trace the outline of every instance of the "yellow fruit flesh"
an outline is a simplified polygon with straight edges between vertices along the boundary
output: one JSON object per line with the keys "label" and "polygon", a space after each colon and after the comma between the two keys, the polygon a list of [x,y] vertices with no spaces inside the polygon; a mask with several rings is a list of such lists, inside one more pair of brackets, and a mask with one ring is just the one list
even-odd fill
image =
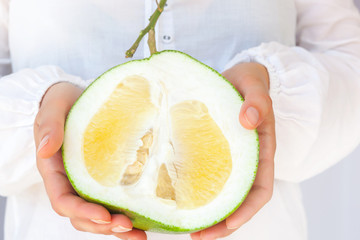
{"label": "yellow fruit flesh", "polygon": [[175,151],[175,165],[177,176],[175,186],[176,203],[179,208],[192,209],[202,206],[210,202],[219,194],[226,182],[232,170],[232,160],[229,145],[221,130],[216,123],[211,117],[206,106],[202,103],[198,101],[184,101],[172,107],[171,112],[173,135],[173,144]]}
{"label": "yellow fruit flesh", "polygon": [[113,92],[107,101],[92,118],[84,133],[83,150],[85,164],[90,175],[98,182],[106,186],[115,186],[120,182],[121,174],[124,168],[130,162],[136,161],[138,147],[137,143],[146,133],[147,122],[153,120],[157,111],[156,107],[151,103],[150,85],[147,80],[139,76],[130,76],[122,81]]}

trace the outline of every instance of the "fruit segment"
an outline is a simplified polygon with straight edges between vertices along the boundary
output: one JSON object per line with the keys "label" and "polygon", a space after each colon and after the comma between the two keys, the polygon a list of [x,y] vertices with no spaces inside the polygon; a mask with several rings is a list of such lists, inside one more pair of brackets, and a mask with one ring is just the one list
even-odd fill
{"label": "fruit segment", "polygon": [[174,184],[176,203],[178,208],[187,209],[193,209],[205,205],[214,199],[221,191],[231,173],[232,167],[232,161],[229,143],[218,126],[209,113],[205,104],[199,101],[185,101],[172,106],[170,111],[172,127],[172,136],[175,153],[174,165],[177,177]]}
{"label": "fruit segment", "polygon": [[[152,136],[149,130],[154,121],[158,110],[151,100],[151,91],[149,81],[142,77],[134,75],[126,78],[119,84],[108,99],[92,118],[84,133],[83,144],[83,156],[88,173],[97,181],[103,185],[108,186],[113,186],[117,185],[122,181],[123,184],[132,183],[138,179],[141,174],[145,162],[148,155],[148,149],[152,142]],[[125,178],[121,179],[123,174]]]}

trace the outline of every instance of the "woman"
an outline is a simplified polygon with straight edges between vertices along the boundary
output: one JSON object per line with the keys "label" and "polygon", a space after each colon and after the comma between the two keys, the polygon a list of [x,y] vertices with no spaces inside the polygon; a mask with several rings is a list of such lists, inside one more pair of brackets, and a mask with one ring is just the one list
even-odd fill
{"label": "woman", "polygon": [[[157,32],[158,49],[176,49],[187,53],[223,73],[244,96],[246,100],[240,112],[239,123],[248,128],[258,128],[260,136],[260,164],[255,186],[243,205],[225,221],[200,233],[191,234],[192,239],[213,239],[227,236],[228,239],[306,239],[306,224],[298,182],[313,176],[337,162],[359,143],[360,96],[360,17],[351,0],[296,0],[216,1],[212,0],[194,1],[169,0],[159,21]],[[6,213],[5,239],[105,239],[107,237],[79,231],[113,235],[126,239],[145,239],[145,233],[139,230],[132,230],[129,219],[121,215],[111,215],[100,206],[84,202],[74,194],[63,172],[61,160],[58,150],[62,144],[63,122],[69,109],[89,81],[81,79],[92,79],[111,67],[125,61],[123,54],[129,47],[151,13],[156,7],[155,1],[89,1],[1,0],[0,34],[0,72],[3,77],[0,82],[0,131],[1,137],[0,194],[8,197]],[[148,233],[149,239],[185,239],[189,236],[171,236]],[[134,58],[142,58],[148,56],[147,46],[141,45]],[[37,149],[37,163],[41,177],[36,169],[34,149]],[[55,214],[51,207],[59,214],[67,218],[62,218]],[[273,163],[275,159],[275,176],[273,176]],[[275,137],[277,149],[274,159]],[[31,137],[34,130],[35,142]]]}

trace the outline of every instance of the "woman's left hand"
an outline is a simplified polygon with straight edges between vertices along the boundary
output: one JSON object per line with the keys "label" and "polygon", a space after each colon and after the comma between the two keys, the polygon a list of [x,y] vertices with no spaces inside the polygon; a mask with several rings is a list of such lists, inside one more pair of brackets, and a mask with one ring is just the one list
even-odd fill
{"label": "woman's left hand", "polygon": [[269,78],[267,70],[264,66],[258,63],[241,63],[234,66],[223,73],[223,76],[229,80],[245,99],[240,111],[239,120],[242,126],[248,129],[257,129],[259,136],[259,142],[260,148],[258,170],[254,183],[247,197],[240,207],[230,216],[225,220],[207,229],[191,234],[192,240],[212,240],[230,235],[253,217],[271,198],[273,190],[274,174],[274,157],[276,145],[275,136],[275,123],[271,99],[269,95]]}

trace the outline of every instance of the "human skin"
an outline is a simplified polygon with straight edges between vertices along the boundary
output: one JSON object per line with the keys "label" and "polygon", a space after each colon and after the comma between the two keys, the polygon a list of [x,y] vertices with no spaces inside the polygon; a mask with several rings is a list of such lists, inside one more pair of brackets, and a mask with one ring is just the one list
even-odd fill
{"label": "human skin", "polygon": [[[99,205],[87,202],[78,196],[72,187],[65,173],[60,150],[63,140],[65,119],[71,107],[81,94],[83,90],[69,83],[61,82],[50,87],[43,97],[34,125],[34,136],[37,149],[37,166],[42,177],[50,201],[55,212],[61,216],[68,217],[76,230],[108,235],[113,235],[121,239],[146,240],[146,232],[132,228],[132,223],[126,216],[119,214],[110,214],[107,209]],[[207,229],[191,234],[192,240],[211,240],[229,235],[235,231],[254,216],[271,198],[273,189],[274,173],[275,133],[275,124],[271,100],[268,92],[269,86],[269,78],[267,70],[263,65],[256,63],[241,63],[223,72],[223,76],[229,80],[241,94],[245,100],[240,110],[239,121],[242,126],[248,129],[257,129],[259,136],[260,152],[258,170],[254,184],[243,204],[230,216],[225,220]]]}

